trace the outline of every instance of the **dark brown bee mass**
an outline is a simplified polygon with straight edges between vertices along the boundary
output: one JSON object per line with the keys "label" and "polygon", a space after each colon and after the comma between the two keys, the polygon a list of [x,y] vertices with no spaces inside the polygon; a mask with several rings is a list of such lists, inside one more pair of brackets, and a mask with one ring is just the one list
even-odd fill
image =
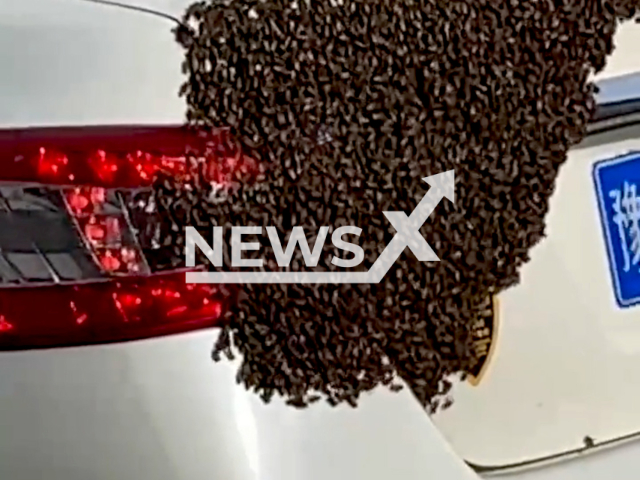
{"label": "dark brown bee mass", "polygon": [[[594,108],[594,87],[588,81],[590,73],[602,69],[612,46],[618,19],[634,17],[636,1],[578,0],[349,0],[337,1],[232,0],[196,3],[189,8],[176,35],[185,52],[183,93],[188,105],[188,124],[203,130],[226,126],[242,150],[258,160],[262,170],[254,182],[245,182],[222,198],[203,182],[188,190],[165,179],[156,188],[157,202],[174,231],[175,257],[185,258],[180,240],[185,225],[195,225],[209,241],[212,226],[276,225],[282,237],[295,226],[303,226],[313,246],[319,226],[357,225],[364,230],[357,240],[367,253],[362,268],[368,268],[396,233],[381,212],[399,209],[409,214],[428,190],[421,178],[454,168],[456,177],[456,204],[443,200],[420,231],[442,261],[421,263],[407,250],[379,285],[243,285],[213,356],[236,349],[243,358],[238,380],[267,400],[276,392],[298,407],[323,397],[333,404],[347,401],[355,406],[359,394],[400,377],[408,383],[425,406],[436,407],[453,374],[467,372],[473,365],[471,326],[492,295],[519,282],[519,269],[528,259],[528,251],[544,237],[544,221],[556,177],[570,147],[582,139]],[[332,247],[327,246],[316,271],[337,270],[330,262]],[[265,269],[275,269],[267,235],[261,236],[263,258],[270,260]],[[307,269],[298,249],[290,270]]]}

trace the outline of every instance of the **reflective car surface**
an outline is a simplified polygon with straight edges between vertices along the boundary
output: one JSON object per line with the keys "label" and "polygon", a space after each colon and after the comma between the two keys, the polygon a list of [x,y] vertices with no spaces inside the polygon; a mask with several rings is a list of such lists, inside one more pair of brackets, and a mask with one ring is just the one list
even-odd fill
{"label": "reflective car surface", "polygon": [[[180,51],[171,34],[171,21],[148,13],[78,0],[0,0],[0,172],[5,172],[0,190],[0,349],[0,478],[11,480],[77,480],[121,478],[259,480],[339,479],[479,479],[465,461],[491,471],[526,460],[534,461],[518,478],[537,480],[602,479],[613,471],[617,479],[633,478],[640,442],[538,469],[545,456],[567,453],[589,434],[599,443],[636,430],[631,387],[627,386],[622,399],[614,400],[615,390],[595,396],[586,374],[607,378],[611,389],[633,384],[634,369],[617,370],[617,363],[633,355],[633,319],[620,317],[604,329],[601,316],[585,316],[600,299],[609,308],[610,288],[601,277],[604,259],[592,211],[581,203],[589,195],[579,160],[617,153],[624,145],[613,139],[576,151],[562,173],[547,242],[539,246],[523,276],[523,284],[498,298],[497,346],[476,386],[458,386],[455,407],[431,420],[407,390],[397,394],[380,389],[365,397],[358,409],[320,405],[299,412],[276,400],[267,405],[235,383],[236,362],[213,363],[209,356],[216,337],[215,321],[224,305],[206,305],[198,295],[188,304],[174,304],[176,290],[185,286],[171,280],[174,270],[152,271],[148,255],[155,237],[141,235],[145,222],[135,215],[132,186],[124,181],[115,187],[99,175],[81,190],[74,184],[84,173],[67,171],[79,157],[89,160],[97,149],[106,153],[88,175],[112,171],[107,153],[121,160],[139,151],[149,130],[168,128],[149,147],[161,162],[174,157],[167,139],[183,119],[185,105],[177,94],[182,81]],[[618,49],[602,79],[634,72],[636,63],[635,43],[640,35],[630,24],[618,34]],[[190,2],[183,0],[142,0],[135,4],[177,16]],[[598,267],[584,271],[575,244],[586,236],[593,239],[589,251]],[[558,260],[542,253],[559,248],[570,279],[557,276]],[[137,324],[141,308],[156,308],[150,324]],[[544,311],[549,276],[556,278],[554,297]],[[572,230],[564,219],[579,215],[578,230]],[[542,318],[556,334],[542,336]],[[129,149],[122,146],[135,137],[137,143]],[[575,303],[572,294],[593,303]],[[180,300],[192,294],[180,291]]]}
{"label": "reflective car surface", "polygon": [[[11,304],[0,328],[4,348],[17,348],[25,324],[36,331],[28,342],[48,344],[46,349],[0,352],[0,420],[0,478],[13,480],[146,478],[163,479],[248,479],[381,478],[399,474],[404,478],[475,478],[475,474],[453,453],[408,391],[399,395],[375,391],[358,410],[320,406],[300,412],[277,401],[267,406],[235,383],[236,363],[213,364],[210,354],[217,332],[210,328],[169,336],[146,332],[147,340],[61,348],[62,344],[87,344],[128,328],[119,312],[108,315],[83,291],[67,301],[63,318],[60,296],[35,293],[43,283],[59,288],[79,282],[98,289],[106,266],[97,264],[86,244],[86,230],[78,229],[68,203],[85,202],[45,185],[3,184],[0,214],[2,305]],[[181,81],[181,53],[171,34],[172,23],[157,16],[75,0],[28,0],[21,2],[0,1],[0,128],[5,132],[30,131],[35,127],[85,129],[89,127],[174,126],[183,122],[184,104],[177,94]],[[98,196],[101,209],[119,220],[124,213],[118,200]],[[73,312],[69,300],[95,310],[84,322],[81,311]],[[4,170],[14,167],[14,155],[2,157]],[[67,317],[66,329],[49,328]],[[78,332],[93,323],[94,335]],[[28,317],[23,309],[40,312],[37,317]],[[85,200],[94,205],[92,193],[86,191]]]}

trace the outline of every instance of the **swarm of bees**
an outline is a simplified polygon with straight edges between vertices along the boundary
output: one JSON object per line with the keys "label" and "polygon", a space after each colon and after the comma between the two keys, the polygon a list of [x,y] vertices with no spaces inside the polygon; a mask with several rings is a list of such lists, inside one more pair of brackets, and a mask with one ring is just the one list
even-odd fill
{"label": "swarm of bees", "polygon": [[[213,355],[240,353],[242,361],[237,380],[268,402],[276,393],[298,408],[323,398],[334,405],[346,402],[355,406],[361,394],[383,384],[397,390],[401,378],[432,412],[446,399],[454,377],[470,371],[474,364],[472,325],[493,295],[519,282],[519,269],[529,258],[529,250],[544,237],[544,221],[558,171],[567,158],[567,150],[582,139],[595,107],[594,90],[588,76],[604,67],[619,20],[635,17],[637,1],[583,0],[446,0],[223,0],[197,2],[188,8],[175,36],[184,50],[185,81],[181,93],[186,100],[188,125],[202,131],[226,128],[240,149],[258,161],[260,172],[253,181],[242,181],[221,201],[212,201],[211,186],[204,181],[189,189],[176,186],[157,203],[174,234],[175,256],[183,259],[184,225],[194,225],[209,239],[212,226],[275,226],[283,235],[297,225],[312,233],[322,226],[357,225],[363,229],[358,241],[366,254],[362,268],[368,268],[396,233],[381,211],[412,211],[428,189],[421,178],[453,169],[456,176],[456,203],[441,202],[420,231],[442,261],[421,263],[407,250],[379,284],[313,285],[242,285]],[[296,251],[290,270],[306,269],[300,252]],[[338,267],[322,259],[316,271],[335,271]],[[263,243],[262,256],[272,255],[268,242]]]}

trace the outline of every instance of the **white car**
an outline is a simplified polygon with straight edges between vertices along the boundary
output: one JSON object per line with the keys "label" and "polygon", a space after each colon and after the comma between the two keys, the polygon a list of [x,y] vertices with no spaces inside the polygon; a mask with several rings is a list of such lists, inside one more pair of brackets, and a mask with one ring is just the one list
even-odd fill
{"label": "white car", "polygon": [[[186,106],[177,93],[182,82],[180,50],[171,33],[172,20],[147,12],[77,0],[0,0],[0,229],[0,465],[1,480],[97,480],[132,479],[229,480],[478,479],[480,475],[500,473],[528,480],[632,480],[640,463],[640,442],[629,441],[640,428],[640,408],[635,408],[640,362],[640,316],[632,309],[619,309],[614,300],[591,177],[593,163],[638,147],[633,128],[588,138],[563,168],[549,218],[549,237],[536,249],[519,286],[500,296],[485,372],[473,383],[456,386],[454,407],[430,418],[407,390],[397,394],[381,389],[365,396],[357,409],[319,404],[300,412],[276,400],[267,405],[235,383],[236,362],[212,363],[210,353],[216,337],[215,319],[223,305],[179,282],[181,272],[154,275],[139,283],[105,278],[105,272],[145,271],[148,267],[139,250],[141,239],[130,234],[139,221],[126,209],[128,195],[115,195],[108,185],[127,186],[131,175],[141,175],[158,160],[137,155],[138,150],[166,148],[165,161],[171,162]],[[633,73],[640,62],[640,29],[629,23],[616,36],[618,47],[601,79]],[[178,17],[190,0],[137,0],[136,5]],[[140,168],[124,172],[115,158],[124,152],[138,158]],[[615,81],[600,96],[604,104],[628,93]],[[52,188],[94,175],[95,189]],[[90,159],[92,169],[77,168],[79,158]]]}

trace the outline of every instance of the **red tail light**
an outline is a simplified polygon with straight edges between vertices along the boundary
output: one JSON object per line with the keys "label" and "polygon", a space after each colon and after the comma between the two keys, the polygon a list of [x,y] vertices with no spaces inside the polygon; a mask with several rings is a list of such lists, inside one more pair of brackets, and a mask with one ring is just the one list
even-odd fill
{"label": "red tail light", "polygon": [[181,127],[84,127],[80,128],[43,128],[0,131],[0,159],[2,167],[0,181],[45,183],[51,185],[85,185],[112,188],[135,188],[151,185],[157,172],[163,171],[177,177],[189,175],[185,154],[190,151],[207,152],[206,173],[211,181],[223,183],[229,174],[235,171],[249,173],[257,166],[253,160],[243,155],[228,142],[224,132],[206,136],[196,135]]}
{"label": "red tail light", "polygon": [[214,326],[222,314],[225,300],[212,288],[193,287],[184,283],[184,272],[113,281],[93,282],[77,285],[57,285],[0,289],[0,348],[5,350],[91,344],[131,340],[182,332]]}
{"label": "red tail light", "polygon": [[[233,172],[251,173],[257,165],[221,138],[197,136],[180,127],[89,127],[85,128],[44,128],[0,131],[0,350],[81,345],[130,340],[187,331],[214,326],[224,312],[229,296],[212,286],[185,284],[184,271],[155,271],[149,264],[138,232],[149,228],[131,217],[126,200],[132,189],[138,192],[150,187],[159,172],[187,180],[196,168],[202,168],[209,182],[224,183]],[[206,152],[194,166],[187,160],[189,152]]]}

